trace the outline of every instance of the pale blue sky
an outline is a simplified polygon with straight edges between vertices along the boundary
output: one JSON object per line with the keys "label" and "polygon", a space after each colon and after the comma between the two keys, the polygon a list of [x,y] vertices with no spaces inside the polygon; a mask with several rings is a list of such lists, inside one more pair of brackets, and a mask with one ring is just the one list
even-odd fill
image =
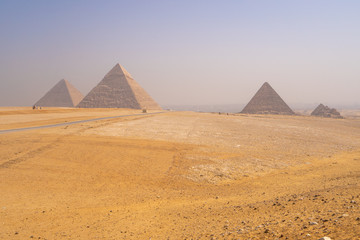
{"label": "pale blue sky", "polygon": [[164,1],[47,1],[43,0],[9,1],[0,0],[0,106],[31,106],[62,78],[67,79],[85,95],[93,88],[116,63],[123,65],[133,76],[161,105],[178,104],[246,104],[264,81],[268,81],[290,106],[294,103],[360,104],[360,1],[305,0],[293,1],[260,0],[236,1]]}

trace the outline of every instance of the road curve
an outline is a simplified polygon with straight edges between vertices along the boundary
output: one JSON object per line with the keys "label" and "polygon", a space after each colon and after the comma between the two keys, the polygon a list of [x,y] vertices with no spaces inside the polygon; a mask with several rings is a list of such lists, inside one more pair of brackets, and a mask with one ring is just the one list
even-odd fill
{"label": "road curve", "polygon": [[153,113],[143,113],[135,114],[123,115],[107,117],[97,118],[82,120],[69,122],[54,124],[39,126],[12,129],[0,130],[0,134],[10,133],[22,131],[33,130],[37,129],[50,128],[55,127],[64,126],[82,123],[95,121],[111,119],[118,118],[128,117],[132,116],[149,115],[160,114],[165,112],[155,112]]}

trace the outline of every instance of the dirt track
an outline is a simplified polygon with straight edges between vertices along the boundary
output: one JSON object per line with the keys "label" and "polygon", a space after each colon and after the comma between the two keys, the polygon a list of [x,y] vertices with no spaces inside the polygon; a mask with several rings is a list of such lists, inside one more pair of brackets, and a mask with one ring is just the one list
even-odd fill
{"label": "dirt track", "polygon": [[[355,119],[336,120],[307,117],[225,115],[184,112],[171,112],[155,116],[138,116],[18,133],[0,135],[0,239],[197,239],[316,239],[326,236],[336,239],[356,239],[360,234],[360,186],[360,121]],[[70,119],[120,115],[134,110],[52,110],[34,113],[23,110],[14,109],[13,111],[2,111],[0,115],[0,125],[4,130],[16,126],[35,126],[40,124],[55,123]]]}

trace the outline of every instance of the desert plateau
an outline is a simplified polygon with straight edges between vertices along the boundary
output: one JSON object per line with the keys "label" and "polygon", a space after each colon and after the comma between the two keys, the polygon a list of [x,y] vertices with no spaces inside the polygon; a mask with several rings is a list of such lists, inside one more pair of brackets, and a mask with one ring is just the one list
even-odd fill
{"label": "desert plateau", "polygon": [[[0,239],[266,239],[318,239],[326,236],[332,239],[360,239],[360,118],[334,119],[304,116],[258,115],[160,111],[150,111],[144,114],[140,110],[128,109],[94,109],[48,108],[33,110],[29,108],[0,108],[0,170]],[[127,116],[53,127],[12,132],[4,132],[4,130],[71,122],[81,120],[128,115]]]}

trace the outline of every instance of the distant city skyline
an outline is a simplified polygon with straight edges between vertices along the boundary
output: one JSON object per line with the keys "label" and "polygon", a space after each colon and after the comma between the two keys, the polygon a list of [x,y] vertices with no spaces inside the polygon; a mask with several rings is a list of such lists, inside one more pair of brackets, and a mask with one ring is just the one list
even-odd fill
{"label": "distant city skyline", "polygon": [[0,106],[31,106],[61,79],[66,79],[85,95],[102,80],[106,73],[118,62],[125,67],[138,83],[162,106],[181,105],[245,105],[252,97],[264,82],[268,82],[291,108],[294,104],[308,106],[323,103],[330,106],[360,106],[360,70],[358,66],[360,53],[360,1],[309,0],[301,1],[193,1],[50,1],[35,1],[0,1]]}

